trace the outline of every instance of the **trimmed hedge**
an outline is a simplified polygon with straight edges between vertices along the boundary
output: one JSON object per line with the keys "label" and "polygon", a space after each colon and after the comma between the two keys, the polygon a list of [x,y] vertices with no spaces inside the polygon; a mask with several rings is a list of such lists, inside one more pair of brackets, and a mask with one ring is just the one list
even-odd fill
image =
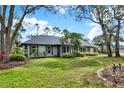
{"label": "trimmed hedge", "polygon": [[23,55],[18,54],[16,55],[10,55],[9,58],[10,61],[25,61],[26,57]]}
{"label": "trimmed hedge", "polygon": [[73,52],[72,54],[76,57],[84,57],[84,54],[83,54],[79,52]]}
{"label": "trimmed hedge", "polygon": [[67,58],[79,57],[90,56],[96,56],[100,53],[94,52],[74,52],[72,53],[64,53],[62,57]]}
{"label": "trimmed hedge", "polygon": [[82,55],[87,56],[96,56],[100,53],[96,52],[80,52]]}
{"label": "trimmed hedge", "polygon": [[71,58],[76,57],[72,54],[74,53],[64,53],[62,57],[67,58]]}

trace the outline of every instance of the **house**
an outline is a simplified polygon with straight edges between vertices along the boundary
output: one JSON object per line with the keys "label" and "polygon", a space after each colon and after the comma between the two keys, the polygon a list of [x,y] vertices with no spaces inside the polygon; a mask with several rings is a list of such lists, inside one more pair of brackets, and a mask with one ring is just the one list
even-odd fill
{"label": "house", "polygon": [[[22,42],[22,47],[23,47],[25,52],[27,52],[27,56],[30,57],[34,57],[38,56],[36,57],[49,56],[61,56],[64,54],[62,53],[68,52],[72,52],[73,50],[71,44],[67,43],[62,44],[60,40],[61,37],[53,36],[44,35],[40,35],[36,37],[34,37],[31,39],[23,43]],[[82,46],[79,50],[79,52],[84,52],[88,51],[86,52],[96,51],[96,48],[94,47],[95,46],[85,41],[82,41]]]}
{"label": "house", "polygon": [[120,45],[119,47],[119,51],[121,55],[124,55],[124,45]]}

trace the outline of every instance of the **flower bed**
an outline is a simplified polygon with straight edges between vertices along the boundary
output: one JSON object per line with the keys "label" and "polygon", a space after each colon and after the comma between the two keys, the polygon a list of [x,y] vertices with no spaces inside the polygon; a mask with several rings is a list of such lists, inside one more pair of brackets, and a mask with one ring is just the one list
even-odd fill
{"label": "flower bed", "polygon": [[16,67],[26,64],[26,62],[24,61],[13,61],[15,62],[4,63],[0,63],[0,69],[6,69]]}
{"label": "flower bed", "polygon": [[124,72],[123,71],[119,71],[113,72],[112,68],[104,68],[106,69],[102,69],[99,73],[97,73],[100,78],[104,80],[107,85],[113,85],[115,87],[124,87]]}

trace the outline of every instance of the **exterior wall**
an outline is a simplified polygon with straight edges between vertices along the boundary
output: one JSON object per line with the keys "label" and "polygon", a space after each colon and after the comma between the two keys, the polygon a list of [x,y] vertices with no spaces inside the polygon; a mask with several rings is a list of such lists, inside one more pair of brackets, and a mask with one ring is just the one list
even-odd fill
{"label": "exterior wall", "polygon": [[[31,54],[32,47],[35,46],[35,48],[38,52],[38,53],[37,57],[50,56],[57,56],[57,46],[51,46],[50,44],[50,52],[49,54],[46,50],[46,45],[23,45],[22,48],[23,48],[26,53],[27,51],[27,56],[30,57],[35,57],[34,54]],[[27,49],[25,49],[25,46],[27,46]],[[45,56],[44,54],[45,52]]]}
{"label": "exterior wall", "polygon": [[53,46],[53,56],[57,56],[57,46]]}
{"label": "exterior wall", "polygon": [[120,48],[119,51],[120,51],[120,55],[124,55],[124,48]]}
{"label": "exterior wall", "polygon": [[[27,51],[27,56],[30,57],[40,57],[49,56],[47,57],[52,56],[62,56],[64,53],[69,52],[73,52],[72,47],[70,46],[64,46],[52,45],[54,46],[50,45],[24,45],[22,46],[25,52],[26,51]],[[80,48],[78,52],[94,52],[94,47],[89,47],[85,46],[84,48],[83,46],[81,51]],[[37,55],[31,54],[31,51],[33,46],[35,46],[35,50],[36,49],[38,54]],[[50,52],[48,53],[47,47],[50,46]],[[27,46],[26,50],[25,48],[25,46]]]}
{"label": "exterior wall", "polygon": [[90,52],[94,52],[94,48],[92,46],[90,49]]}

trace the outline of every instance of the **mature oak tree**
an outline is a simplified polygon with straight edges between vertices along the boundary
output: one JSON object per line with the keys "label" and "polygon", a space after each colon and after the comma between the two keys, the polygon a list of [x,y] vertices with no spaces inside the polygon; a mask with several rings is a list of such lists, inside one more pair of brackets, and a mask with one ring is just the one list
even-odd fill
{"label": "mature oak tree", "polygon": [[119,51],[119,37],[120,31],[122,26],[120,26],[124,23],[122,21],[124,16],[124,12],[122,11],[124,11],[123,6],[113,6],[97,5],[84,6],[78,5],[80,6],[71,6],[70,10],[71,10],[70,12],[75,16],[76,20],[81,21],[83,19],[87,19],[99,25],[100,25],[101,29],[103,33],[103,35],[105,42],[106,47],[108,56],[111,57],[112,55],[111,45],[112,39],[112,37],[115,33],[116,35],[115,43],[116,41],[115,47],[115,51],[116,57],[120,56]]}
{"label": "mature oak tree", "polygon": [[[56,11],[57,11],[55,7],[56,7],[58,6],[54,6],[36,5],[37,6],[33,5],[19,6],[12,5],[8,6],[9,5],[2,5],[4,6],[0,6],[0,15],[1,31],[1,53],[6,54],[6,56],[5,57],[1,59],[1,61],[6,62],[10,61],[9,60],[9,54],[12,48],[12,45],[20,28],[25,17],[30,14],[34,14],[36,11],[37,10],[44,8],[48,10],[49,11],[56,13]],[[16,18],[17,21],[16,26],[14,30],[12,30],[13,26],[13,22]],[[21,10],[22,11],[18,14],[19,11],[17,10]]]}

